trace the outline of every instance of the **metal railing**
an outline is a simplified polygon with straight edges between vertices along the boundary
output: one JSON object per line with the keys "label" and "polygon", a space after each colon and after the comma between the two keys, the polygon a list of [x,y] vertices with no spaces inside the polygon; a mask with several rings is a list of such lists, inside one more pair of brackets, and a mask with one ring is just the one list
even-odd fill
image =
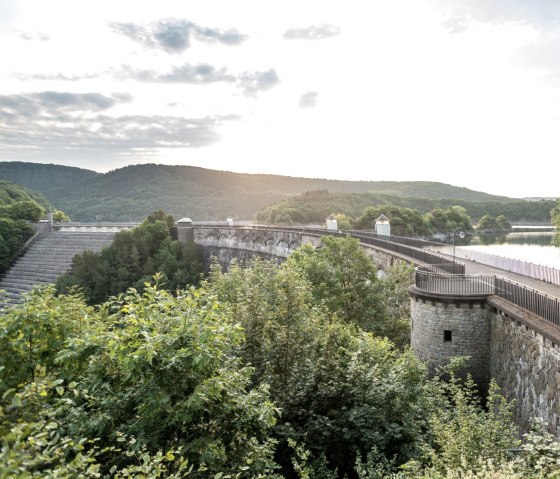
{"label": "metal railing", "polygon": [[[556,285],[560,285],[560,269],[549,266],[486,253],[468,249],[458,246],[454,250],[451,244],[446,243],[391,235],[392,236],[385,236],[386,240],[401,244],[423,249],[429,249],[434,252],[443,254],[447,256],[453,256],[457,259],[462,259],[475,262],[526,276]],[[372,237],[383,238],[383,236],[368,232],[352,231],[352,234],[366,235]]]}
{"label": "metal railing", "polygon": [[421,266],[416,268],[415,275],[415,283],[416,287],[424,291],[439,294],[465,296],[475,296],[495,294],[495,276],[491,275],[471,275],[442,273],[438,265],[432,266]]}
{"label": "metal railing", "polygon": [[496,276],[495,283],[495,294],[517,305],[556,325],[560,326],[560,298],[552,297],[544,293],[525,286],[502,277]]}
{"label": "metal railing", "polygon": [[416,267],[415,278],[415,284],[417,288],[427,292],[444,295],[465,296],[496,295],[518,306],[555,325],[560,326],[560,299],[546,294],[542,292],[525,286],[502,277],[493,275],[489,276],[479,275],[449,274],[440,272],[436,266]]}

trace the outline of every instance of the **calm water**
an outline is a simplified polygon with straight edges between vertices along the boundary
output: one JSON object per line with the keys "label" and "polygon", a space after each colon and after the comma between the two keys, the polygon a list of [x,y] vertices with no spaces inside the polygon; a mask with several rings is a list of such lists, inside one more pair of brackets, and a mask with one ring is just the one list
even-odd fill
{"label": "calm water", "polygon": [[513,232],[506,235],[491,235],[475,236],[461,240],[457,240],[456,245],[461,247],[491,254],[554,267],[560,269],[560,248],[551,246],[552,232]]}

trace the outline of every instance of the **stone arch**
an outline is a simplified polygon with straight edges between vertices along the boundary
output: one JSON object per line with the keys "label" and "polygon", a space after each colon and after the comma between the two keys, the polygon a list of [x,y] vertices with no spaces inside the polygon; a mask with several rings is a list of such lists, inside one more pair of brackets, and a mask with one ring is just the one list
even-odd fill
{"label": "stone arch", "polygon": [[298,248],[300,246],[300,242],[298,241],[292,241],[289,246],[290,250],[294,250]]}

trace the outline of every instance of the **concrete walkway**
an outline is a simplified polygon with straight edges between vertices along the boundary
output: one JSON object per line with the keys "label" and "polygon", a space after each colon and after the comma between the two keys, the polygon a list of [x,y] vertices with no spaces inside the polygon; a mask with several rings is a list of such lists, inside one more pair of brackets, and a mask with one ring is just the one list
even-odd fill
{"label": "concrete walkway", "polygon": [[470,275],[472,274],[493,275],[500,276],[517,283],[560,299],[560,286],[549,283],[523,275],[511,272],[497,268],[466,260],[461,258],[459,261],[463,262],[465,265],[465,273]]}

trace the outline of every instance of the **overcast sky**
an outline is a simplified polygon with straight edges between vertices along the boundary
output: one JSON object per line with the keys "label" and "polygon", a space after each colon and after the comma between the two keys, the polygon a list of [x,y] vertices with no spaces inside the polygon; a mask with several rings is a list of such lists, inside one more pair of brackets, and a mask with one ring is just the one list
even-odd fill
{"label": "overcast sky", "polygon": [[104,172],[134,163],[184,164],[231,171],[354,180],[434,180],[509,197],[559,195],[560,109],[560,0],[203,0],[152,1],[104,0],[0,0],[0,159],[65,164]]}

